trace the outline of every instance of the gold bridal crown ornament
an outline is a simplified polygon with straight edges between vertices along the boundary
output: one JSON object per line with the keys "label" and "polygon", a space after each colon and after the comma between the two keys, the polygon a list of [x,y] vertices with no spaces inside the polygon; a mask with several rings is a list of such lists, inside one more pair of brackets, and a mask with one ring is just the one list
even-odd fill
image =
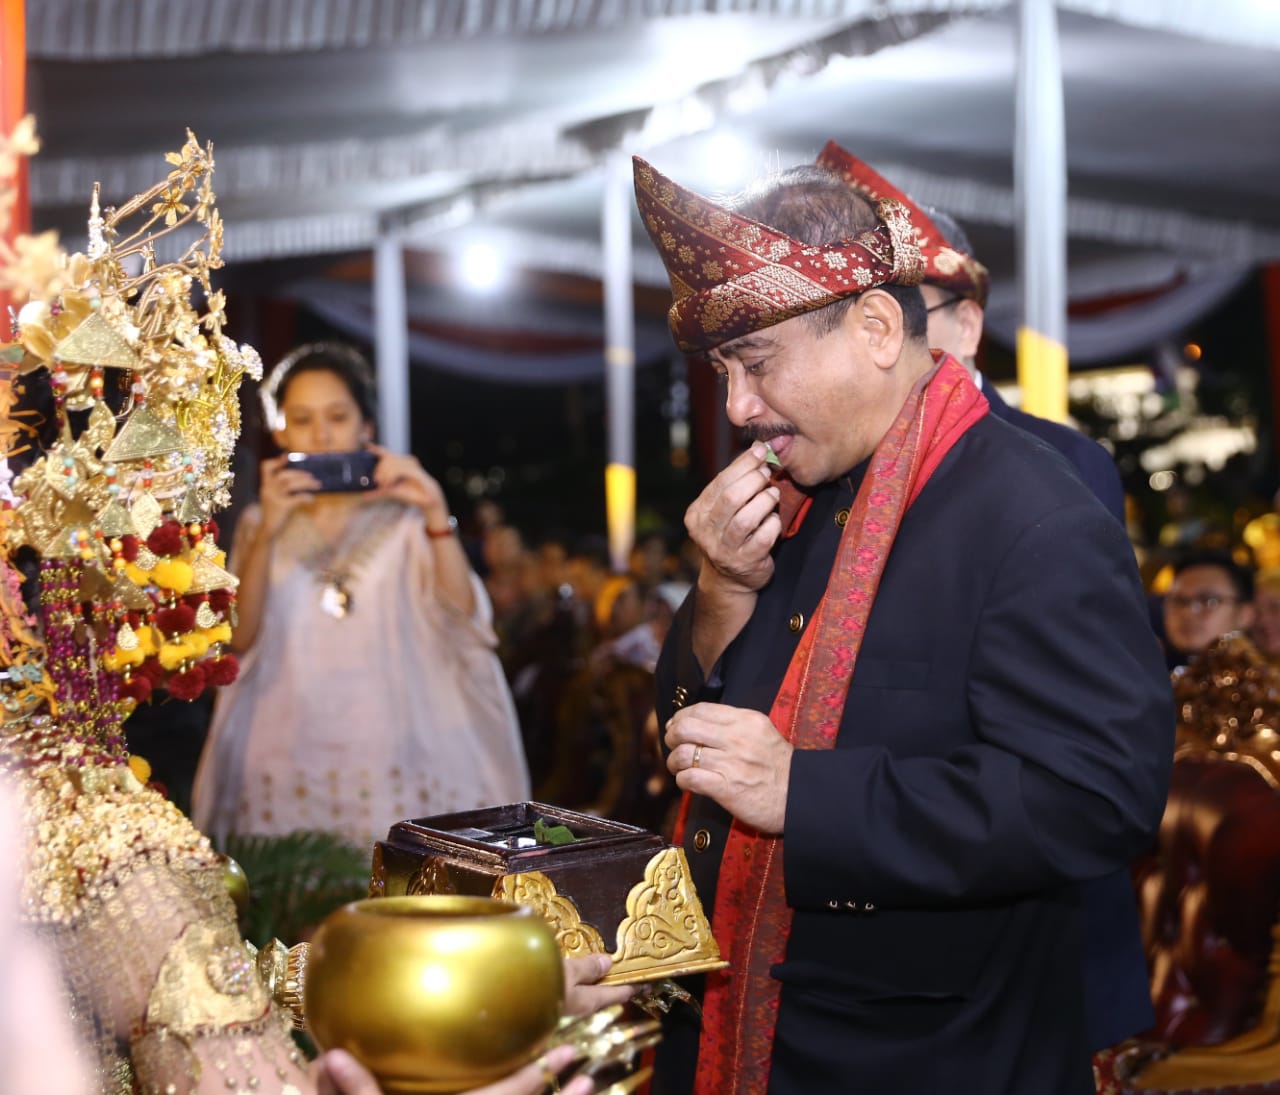
{"label": "gold bridal crown ornament", "polygon": [[103,208],[94,188],[85,251],[68,255],[52,233],[10,236],[20,160],[37,151],[34,123],[29,117],[0,139],[0,289],[14,304],[0,319],[0,763],[20,796],[28,838],[22,886],[22,915],[57,953],[81,1043],[95,1053],[102,1090],[194,1091],[203,1053],[216,1056],[244,1043],[282,1079],[301,1076],[297,1051],[282,1030],[237,929],[223,861],[176,807],[133,775],[121,730],[125,717],[157,687],[187,699],[236,676],[236,661],[225,649],[234,625],[234,579],[225,569],[211,512],[229,499],[231,452],[239,431],[237,387],[244,373],[261,373],[257,356],[223,336],[223,298],[208,281],[220,264],[222,225],[213,203],[211,150],[190,137],[168,160],[162,181],[118,208]]}
{"label": "gold bridal crown ornament", "polygon": [[[75,803],[80,792],[113,794],[133,788],[121,726],[127,715],[159,686],[177,698],[194,698],[211,685],[230,683],[238,671],[226,647],[235,621],[235,579],[225,568],[211,512],[229,501],[230,459],[240,428],[237,388],[244,374],[262,375],[257,353],[222,335],[224,296],[210,287],[210,272],[221,266],[222,222],[214,206],[212,150],[190,135],[180,151],[168,153],[166,178],[118,208],[102,208],[94,187],[84,253],[66,254],[53,232],[9,238],[17,165],[39,147],[30,117],[0,141],[0,287],[15,303],[0,327],[0,655],[0,759],[26,775],[28,820],[48,833],[32,847],[26,908],[33,920],[74,921],[80,902],[100,880],[82,863],[70,870],[64,857],[88,854],[60,848],[57,802]],[[21,587],[33,569],[39,585],[38,607],[31,613]],[[185,847],[204,840],[185,828],[175,839]]]}
{"label": "gold bridal crown ornament", "polygon": [[[0,286],[23,304],[8,317],[8,340],[0,343],[0,397],[5,417],[2,533],[8,559],[24,547],[39,555],[43,636],[53,680],[39,670],[39,655],[28,648],[8,666],[5,705],[11,714],[29,714],[52,698],[60,724],[119,759],[121,719],[161,684],[176,698],[195,698],[206,686],[229,683],[236,676],[236,660],[224,650],[234,623],[235,578],[226,571],[210,513],[229,502],[230,459],[240,428],[237,390],[243,375],[261,376],[258,354],[222,334],[224,296],[210,286],[209,273],[221,266],[222,221],[214,205],[212,149],[189,135],[183,148],[167,155],[168,177],[120,207],[102,210],[94,187],[85,252],[67,255],[51,231],[0,244]],[[0,171],[36,148],[32,121],[27,118],[0,148]],[[13,194],[10,186],[0,216],[4,229]],[[31,413],[41,394],[47,397],[44,414]],[[9,464],[30,460],[16,479]]]}

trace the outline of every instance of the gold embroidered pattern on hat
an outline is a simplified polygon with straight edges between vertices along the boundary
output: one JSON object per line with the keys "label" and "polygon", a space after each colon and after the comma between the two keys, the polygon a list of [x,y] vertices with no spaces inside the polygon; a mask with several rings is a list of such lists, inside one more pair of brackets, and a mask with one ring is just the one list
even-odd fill
{"label": "gold embroidered pattern on hat", "polygon": [[642,219],[668,270],[674,301],[667,318],[678,347],[688,353],[704,351],[729,340],[771,326],[882,284],[919,284],[923,269],[909,210],[899,202],[881,202],[877,209],[882,225],[850,239],[822,246],[809,246],[754,220],[739,216],[672,182],[638,157],[634,162],[636,198]]}
{"label": "gold embroidered pattern on hat", "polygon": [[916,230],[924,267],[923,282],[941,287],[985,306],[989,290],[989,271],[976,258],[955,249],[924,210],[870,167],[833,141],[829,141],[819,155],[816,164],[841,178],[858,193],[875,202],[893,201],[907,210],[910,222]]}

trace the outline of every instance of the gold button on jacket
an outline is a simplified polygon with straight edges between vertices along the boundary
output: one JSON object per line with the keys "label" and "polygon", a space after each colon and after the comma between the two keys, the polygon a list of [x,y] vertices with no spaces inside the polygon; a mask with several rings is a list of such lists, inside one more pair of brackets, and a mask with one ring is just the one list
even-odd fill
{"label": "gold button on jacket", "polygon": [[710,846],[711,840],[711,836],[710,831],[704,828],[696,831],[694,838],[694,846],[696,850],[700,852],[704,851]]}

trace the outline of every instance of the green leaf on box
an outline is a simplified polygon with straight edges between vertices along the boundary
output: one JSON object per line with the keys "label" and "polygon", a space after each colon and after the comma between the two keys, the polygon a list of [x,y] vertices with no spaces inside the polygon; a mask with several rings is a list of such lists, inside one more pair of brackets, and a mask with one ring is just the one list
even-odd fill
{"label": "green leaf on box", "polygon": [[572,843],[578,840],[569,828],[563,825],[550,825],[540,818],[536,818],[534,822],[534,835],[536,842],[540,844],[561,845]]}

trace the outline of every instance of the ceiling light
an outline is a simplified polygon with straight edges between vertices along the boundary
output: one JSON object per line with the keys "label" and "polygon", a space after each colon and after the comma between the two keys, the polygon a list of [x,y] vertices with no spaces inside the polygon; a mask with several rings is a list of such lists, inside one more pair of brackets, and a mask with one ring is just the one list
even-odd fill
{"label": "ceiling light", "polygon": [[488,243],[477,243],[468,246],[462,254],[459,267],[461,279],[467,288],[480,292],[492,291],[502,282],[505,271],[503,260],[497,249]]}

